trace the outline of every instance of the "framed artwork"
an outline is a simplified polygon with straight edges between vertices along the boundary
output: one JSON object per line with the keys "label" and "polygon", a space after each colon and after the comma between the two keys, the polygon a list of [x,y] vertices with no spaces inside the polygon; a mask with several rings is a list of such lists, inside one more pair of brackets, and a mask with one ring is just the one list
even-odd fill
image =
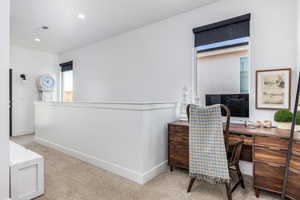
{"label": "framed artwork", "polygon": [[279,69],[257,70],[256,73],[256,108],[259,109],[282,110],[285,109],[290,109],[291,87],[291,68],[284,68],[283,69]]}

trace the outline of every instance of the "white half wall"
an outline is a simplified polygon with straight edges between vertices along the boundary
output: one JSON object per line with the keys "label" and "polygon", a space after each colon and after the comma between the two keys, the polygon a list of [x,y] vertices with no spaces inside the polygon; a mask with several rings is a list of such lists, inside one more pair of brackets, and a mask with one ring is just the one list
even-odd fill
{"label": "white half wall", "polygon": [[10,0],[0,0],[0,25],[1,29],[0,34],[0,89],[1,93],[0,98],[0,154],[0,200],[7,200],[9,197],[9,137],[9,129],[8,125],[9,121],[8,122],[9,115],[8,111],[9,109],[8,105],[9,101],[9,85],[8,81],[9,75],[9,15],[10,17],[9,10],[9,6]]}
{"label": "white half wall", "polygon": [[297,56],[296,51],[297,47],[296,38],[296,16],[297,11],[296,0],[285,1],[281,0],[227,0],[217,2],[213,4],[149,25],[79,49],[63,53],[60,57],[60,62],[75,60],[75,96],[79,99],[88,99],[126,101],[162,101],[178,99],[184,86],[192,87],[193,45],[193,38],[192,28],[216,22],[248,13],[252,13],[251,22],[250,56],[251,74],[251,101],[250,110],[253,119],[273,119],[273,111],[255,110],[255,70],[264,68],[289,67],[293,68],[293,77],[295,73]]}
{"label": "white half wall", "polygon": [[[49,74],[55,77],[57,83],[59,79],[59,70],[58,59],[57,55],[36,51],[28,49],[15,45],[11,45],[10,54],[10,66],[13,70],[13,136],[17,136],[27,134],[32,134],[34,131],[34,101],[39,100],[39,95],[36,84],[36,81],[40,75]],[[22,81],[19,74],[25,74],[27,81]],[[57,96],[58,84],[56,84],[55,98],[54,100],[57,100]]]}
{"label": "white half wall", "polygon": [[35,107],[36,141],[42,144],[57,149],[101,168],[105,169],[136,182],[142,184],[148,181],[156,176],[166,169],[167,165],[167,123],[176,119],[176,103],[112,103],[82,103],[78,102],[68,103],[50,102],[52,103],[36,102]]}

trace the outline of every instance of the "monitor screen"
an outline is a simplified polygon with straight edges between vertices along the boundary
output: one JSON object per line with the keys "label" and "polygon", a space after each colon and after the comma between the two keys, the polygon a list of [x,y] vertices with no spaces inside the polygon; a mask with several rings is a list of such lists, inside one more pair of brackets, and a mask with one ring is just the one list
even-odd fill
{"label": "monitor screen", "polygon": [[[207,94],[206,97],[206,104],[207,106],[217,104],[222,104],[228,107],[231,113],[231,116],[234,117],[249,117],[249,94]],[[224,116],[225,115],[224,111],[222,111],[222,115]]]}

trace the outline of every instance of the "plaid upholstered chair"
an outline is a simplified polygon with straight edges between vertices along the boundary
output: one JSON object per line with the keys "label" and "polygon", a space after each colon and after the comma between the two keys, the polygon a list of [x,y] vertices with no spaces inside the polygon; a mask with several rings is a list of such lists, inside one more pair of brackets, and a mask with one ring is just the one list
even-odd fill
{"label": "plaid upholstered chair", "polygon": [[[245,188],[243,178],[239,166],[239,161],[243,143],[243,141],[233,143],[229,143],[228,139],[230,123],[230,111],[225,105],[215,105],[207,107],[202,107],[191,104],[187,106],[187,111],[189,122],[189,173],[191,178],[187,192],[190,192],[194,182],[197,179],[206,181],[213,184],[224,183],[226,187],[227,196],[228,200],[232,200],[232,194],[239,184],[241,184],[242,188]],[[238,181],[231,189],[231,179],[229,171],[233,171],[237,173]],[[225,130],[224,128],[221,113],[222,108],[226,113],[226,119]]]}

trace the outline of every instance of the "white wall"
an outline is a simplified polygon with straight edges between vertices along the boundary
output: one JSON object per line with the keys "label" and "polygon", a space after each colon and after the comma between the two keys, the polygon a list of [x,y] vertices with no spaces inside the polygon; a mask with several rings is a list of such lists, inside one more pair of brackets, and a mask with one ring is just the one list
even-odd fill
{"label": "white wall", "polygon": [[233,94],[240,93],[240,57],[248,57],[248,51],[237,51],[239,52],[234,52],[204,57],[198,57],[201,53],[197,55],[198,59],[197,65],[198,83],[198,87],[197,87],[199,94],[199,99],[201,104],[205,104],[205,94],[219,94],[223,93],[228,94]]}
{"label": "white wall", "polygon": [[0,25],[1,29],[0,34],[0,89],[1,93],[0,98],[0,154],[0,200],[4,200],[8,199],[9,195],[9,151],[8,140],[9,136],[8,119],[9,114],[8,111],[8,105],[9,95],[8,91],[9,83],[8,85],[9,65],[9,0],[0,0]]}
{"label": "white wall", "polygon": [[[34,132],[34,101],[39,100],[39,95],[36,84],[36,81],[40,75],[45,74],[50,74],[55,77],[58,77],[59,73],[58,57],[55,55],[23,48],[18,46],[12,45],[10,51],[10,66],[13,70],[13,136],[16,136],[26,134],[30,134]],[[26,76],[27,80],[23,82],[20,78],[20,76],[23,72]],[[57,94],[55,98],[57,99]]]}
{"label": "white wall", "polygon": [[93,44],[83,48],[64,53],[60,57],[60,61],[74,60],[76,77],[75,96],[82,98],[92,98],[104,100],[133,101],[139,100],[144,101],[178,99],[181,94],[182,87],[186,85],[192,87],[193,43],[192,28],[249,13],[252,13],[251,26],[250,62],[251,66],[251,114],[254,119],[272,119],[274,111],[255,110],[255,69],[272,67],[290,67],[295,69],[296,65],[296,0],[290,0],[286,1],[280,0],[226,0],[179,15],[157,23]]}
{"label": "white wall", "polygon": [[297,35],[298,43],[297,41],[298,47],[297,51],[298,59],[298,72],[299,74],[300,66],[300,1],[298,0],[297,3],[298,1],[297,6],[297,21],[298,19],[297,24]]}

